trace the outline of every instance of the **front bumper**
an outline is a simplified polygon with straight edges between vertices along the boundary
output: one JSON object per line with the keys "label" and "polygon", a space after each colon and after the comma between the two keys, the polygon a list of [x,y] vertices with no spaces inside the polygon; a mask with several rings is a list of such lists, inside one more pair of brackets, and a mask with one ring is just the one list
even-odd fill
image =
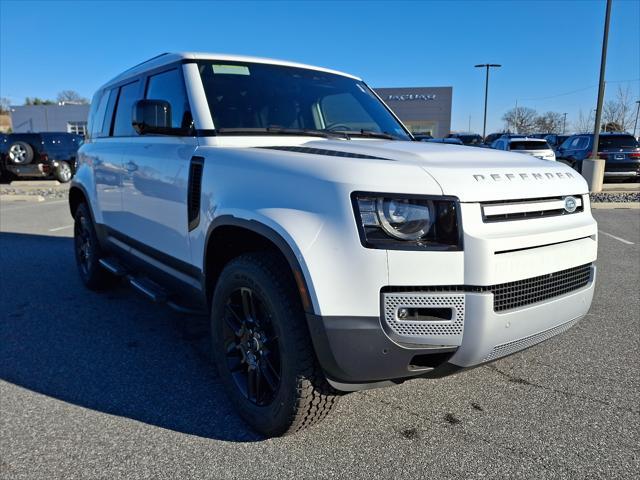
{"label": "front bumper", "polygon": [[[390,332],[383,317],[324,317],[308,314],[308,323],[318,359],[329,381],[338,389],[348,391],[386,384],[418,376],[437,376],[498,359],[537,344],[565,331],[587,314],[593,297],[596,269],[592,265],[590,276],[586,286],[562,295],[523,307],[504,312],[495,312],[493,293],[459,292],[454,294],[463,301],[463,333],[456,345],[419,345],[415,343],[403,343],[401,339]],[[444,295],[416,291],[413,295],[427,297]]]}

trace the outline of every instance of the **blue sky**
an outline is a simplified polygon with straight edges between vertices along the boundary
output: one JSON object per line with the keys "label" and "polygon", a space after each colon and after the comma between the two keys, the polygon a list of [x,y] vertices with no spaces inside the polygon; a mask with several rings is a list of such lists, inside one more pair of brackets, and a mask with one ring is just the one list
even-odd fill
{"label": "blue sky", "polygon": [[[484,73],[472,65],[486,62],[503,64],[502,68],[493,72],[490,84],[488,132],[502,128],[501,115],[516,103],[543,111],[568,112],[568,122],[576,120],[580,108],[586,113],[595,107],[605,6],[604,0],[539,1],[353,1],[299,2],[115,1],[26,1],[0,0],[0,95],[20,105],[27,96],[54,98],[62,89],[73,89],[87,97],[102,83],[123,70],[163,51],[208,51],[274,57],[339,69],[361,76],[373,87],[414,86],[453,86],[453,130],[467,130],[470,116],[472,130],[481,132],[484,86]],[[612,95],[619,86],[632,88],[632,95],[640,100],[640,0],[614,0],[607,67],[608,93]]]}

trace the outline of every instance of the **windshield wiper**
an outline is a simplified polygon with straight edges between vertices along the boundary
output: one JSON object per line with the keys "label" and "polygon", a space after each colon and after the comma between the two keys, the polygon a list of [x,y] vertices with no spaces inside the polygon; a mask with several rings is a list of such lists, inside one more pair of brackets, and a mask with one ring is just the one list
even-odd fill
{"label": "windshield wiper", "polygon": [[220,128],[215,130],[216,134],[239,135],[290,135],[311,136],[315,136],[327,138],[337,138],[350,139],[350,136],[344,132],[333,132],[324,130],[308,129],[303,129],[276,127],[259,127],[255,128]]}
{"label": "windshield wiper", "polygon": [[362,130],[346,131],[340,131],[338,132],[343,133],[349,136],[356,136],[372,138],[378,138],[392,140],[398,140],[398,137],[385,132],[379,132],[361,129]]}

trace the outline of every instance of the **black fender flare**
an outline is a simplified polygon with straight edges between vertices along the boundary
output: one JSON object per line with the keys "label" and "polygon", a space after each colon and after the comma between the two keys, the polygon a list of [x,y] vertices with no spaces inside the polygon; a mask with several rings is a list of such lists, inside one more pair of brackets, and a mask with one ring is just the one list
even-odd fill
{"label": "black fender flare", "polygon": [[239,218],[231,215],[223,215],[214,219],[209,226],[206,233],[203,263],[203,278],[207,278],[208,252],[208,246],[212,236],[217,228],[228,226],[243,228],[253,232],[267,239],[276,246],[286,259],[291,269],[296,285],[298,289],[305,313],[315,314],[312,295],[312,291],[302,269],[300,261],[287,241],[277,232],[272,228],[258,221]]}

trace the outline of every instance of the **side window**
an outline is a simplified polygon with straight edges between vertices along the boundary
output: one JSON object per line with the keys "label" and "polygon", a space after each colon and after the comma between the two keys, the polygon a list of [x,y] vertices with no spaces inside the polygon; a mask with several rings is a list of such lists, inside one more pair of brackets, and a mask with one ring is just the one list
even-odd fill
{"label": "side window", "polygon": [[576,149],[578,148],[578,144],[580,140],[583,137],[575,137],[571,142],[569,146],[570,149]]}
{"label": "side window", "polygon": [[92,108],[93,111],[89,118],[88,131],[90,137],[95,137],[100,136],[100,134],[103,130],[103,125],[107,106],[109,99],[109,92],[102,91],[99,100],[98,98],[94,99],[94,102],[98,102],[96,105],[95,110]]}
{"label": "side window", "polygon": [[588,145],[589,141],[587,137],[582,136],[577,139],[577,144],[575,148],[581,150],[586,149]]}
{"label": "side window", "polygon": [[101,130],[97,136],[106,137],[111,135],[111,130],[113,122],[113,116],[118,96],[119,88],[114,88],[110,90],[109,95],[106,95],[108,98],[106,109],[103,121]]}
{"label": "side window", "polygon": [[565,149],[565,150],[570,148],[570,144],[571,145],[573,141],[572,137],[570,137],[566,139],[565,140],[560,146],[560,148]]}
{"label": "side window", "polygon": [[118,98],[114,121],[113,132],[113,136],[131,136],[136,135],[132,125],[132,116],[133,104],[139,99],[139,80],[120,87],[120,92]]}
{"label": "side window", "polygon": [[171,70],[150,76],[148,80],[145,98],[153,100],[163,100],[168,101],[171,107],[172,128],[189,128],[192,122],[191,115],[188,109],[188,101],[182,78],[179,71],[176,68]]}

